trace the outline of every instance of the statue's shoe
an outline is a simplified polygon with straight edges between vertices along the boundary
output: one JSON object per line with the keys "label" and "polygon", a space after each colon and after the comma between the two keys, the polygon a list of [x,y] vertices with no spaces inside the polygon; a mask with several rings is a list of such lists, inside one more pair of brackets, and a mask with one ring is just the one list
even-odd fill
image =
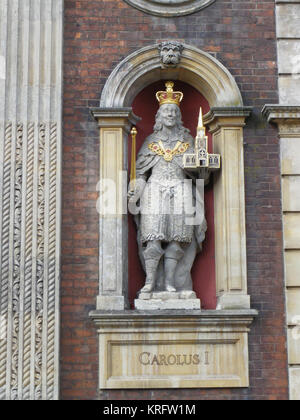
{"label": "statue's shoe", "polygon": [[146,283],[144,287],[140,290],[140,293],[149,293],[153,291],[154,287],[154,283],[150,282],[152,283],[148,282],[150,283]]}
{"label": "statue's shoe", "polygon": [[176,292],[176,288],[171,285],[166,285],[166,291],[171,292]]}

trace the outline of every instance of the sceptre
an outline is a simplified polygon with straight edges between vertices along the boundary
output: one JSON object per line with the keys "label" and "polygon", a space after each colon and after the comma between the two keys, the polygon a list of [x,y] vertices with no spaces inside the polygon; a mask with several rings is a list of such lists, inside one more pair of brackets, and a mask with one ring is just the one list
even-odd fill
{"label": "sceptre", "polygon": [[131,131],[132,142],[131,161],[130,181],[130,184],[132,188],[134,188],[136,179],[136,142],[137,130],[134,126]]}

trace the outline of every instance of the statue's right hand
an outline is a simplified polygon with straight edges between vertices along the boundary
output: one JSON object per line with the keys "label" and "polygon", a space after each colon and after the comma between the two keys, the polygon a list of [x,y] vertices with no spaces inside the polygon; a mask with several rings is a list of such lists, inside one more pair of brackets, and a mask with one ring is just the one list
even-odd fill
{"label": "statue's right hand", "polygon": [[131,189],[133,190],[129,190],[127,194],[129,200],[133,199],[133,198],[138,196],[138,191],[135,189]]}

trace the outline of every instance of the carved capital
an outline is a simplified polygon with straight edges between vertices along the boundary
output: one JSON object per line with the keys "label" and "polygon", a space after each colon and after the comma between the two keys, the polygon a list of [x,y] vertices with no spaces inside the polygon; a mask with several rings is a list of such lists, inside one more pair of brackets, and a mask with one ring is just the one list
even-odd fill
{"label": "carved capital", "polygon": [[140,118],[133,113],[131,108],[91,108],[90,111],[97,122],[99,127],[123,128],[128,135],[132,126],[132,125],[136,125]]}
{"label": "carved capital", "polygon": [[252,109],[251,107],[213,107],[204,117],[204,124],[208,127],[210,132],[213,133],[222,127],[244,127],[246,118],[250,116]]}
{"label": "carved capital", "polygon": [[279,133],[281,137],[300,137],[300,118],[298,122],[287,120],[284,123],[278,122]]}
{"label": "carved capital", "polygon": [[293,106],[275,105],[265,105],[262,111],[263,116],[266,118],[269,123],[274,123],[278,125],[280,137],[300,137],[300,106],[298,105]]}

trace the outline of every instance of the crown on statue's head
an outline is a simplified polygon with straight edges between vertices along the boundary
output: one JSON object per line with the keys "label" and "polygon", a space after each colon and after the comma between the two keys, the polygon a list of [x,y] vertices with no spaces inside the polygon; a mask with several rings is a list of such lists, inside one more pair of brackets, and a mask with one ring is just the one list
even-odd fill
{"label": "crown on statue's head", "polygon": [[181,92],[175,92],[173,91],[174,83],[170,81],[169,81],[165,83],[166,89],[166,91],[160,91],[156,93],[156,97],[160,105],[160,106],[164,104],[175,104],[179,106],[183,98],[183,93]]}

